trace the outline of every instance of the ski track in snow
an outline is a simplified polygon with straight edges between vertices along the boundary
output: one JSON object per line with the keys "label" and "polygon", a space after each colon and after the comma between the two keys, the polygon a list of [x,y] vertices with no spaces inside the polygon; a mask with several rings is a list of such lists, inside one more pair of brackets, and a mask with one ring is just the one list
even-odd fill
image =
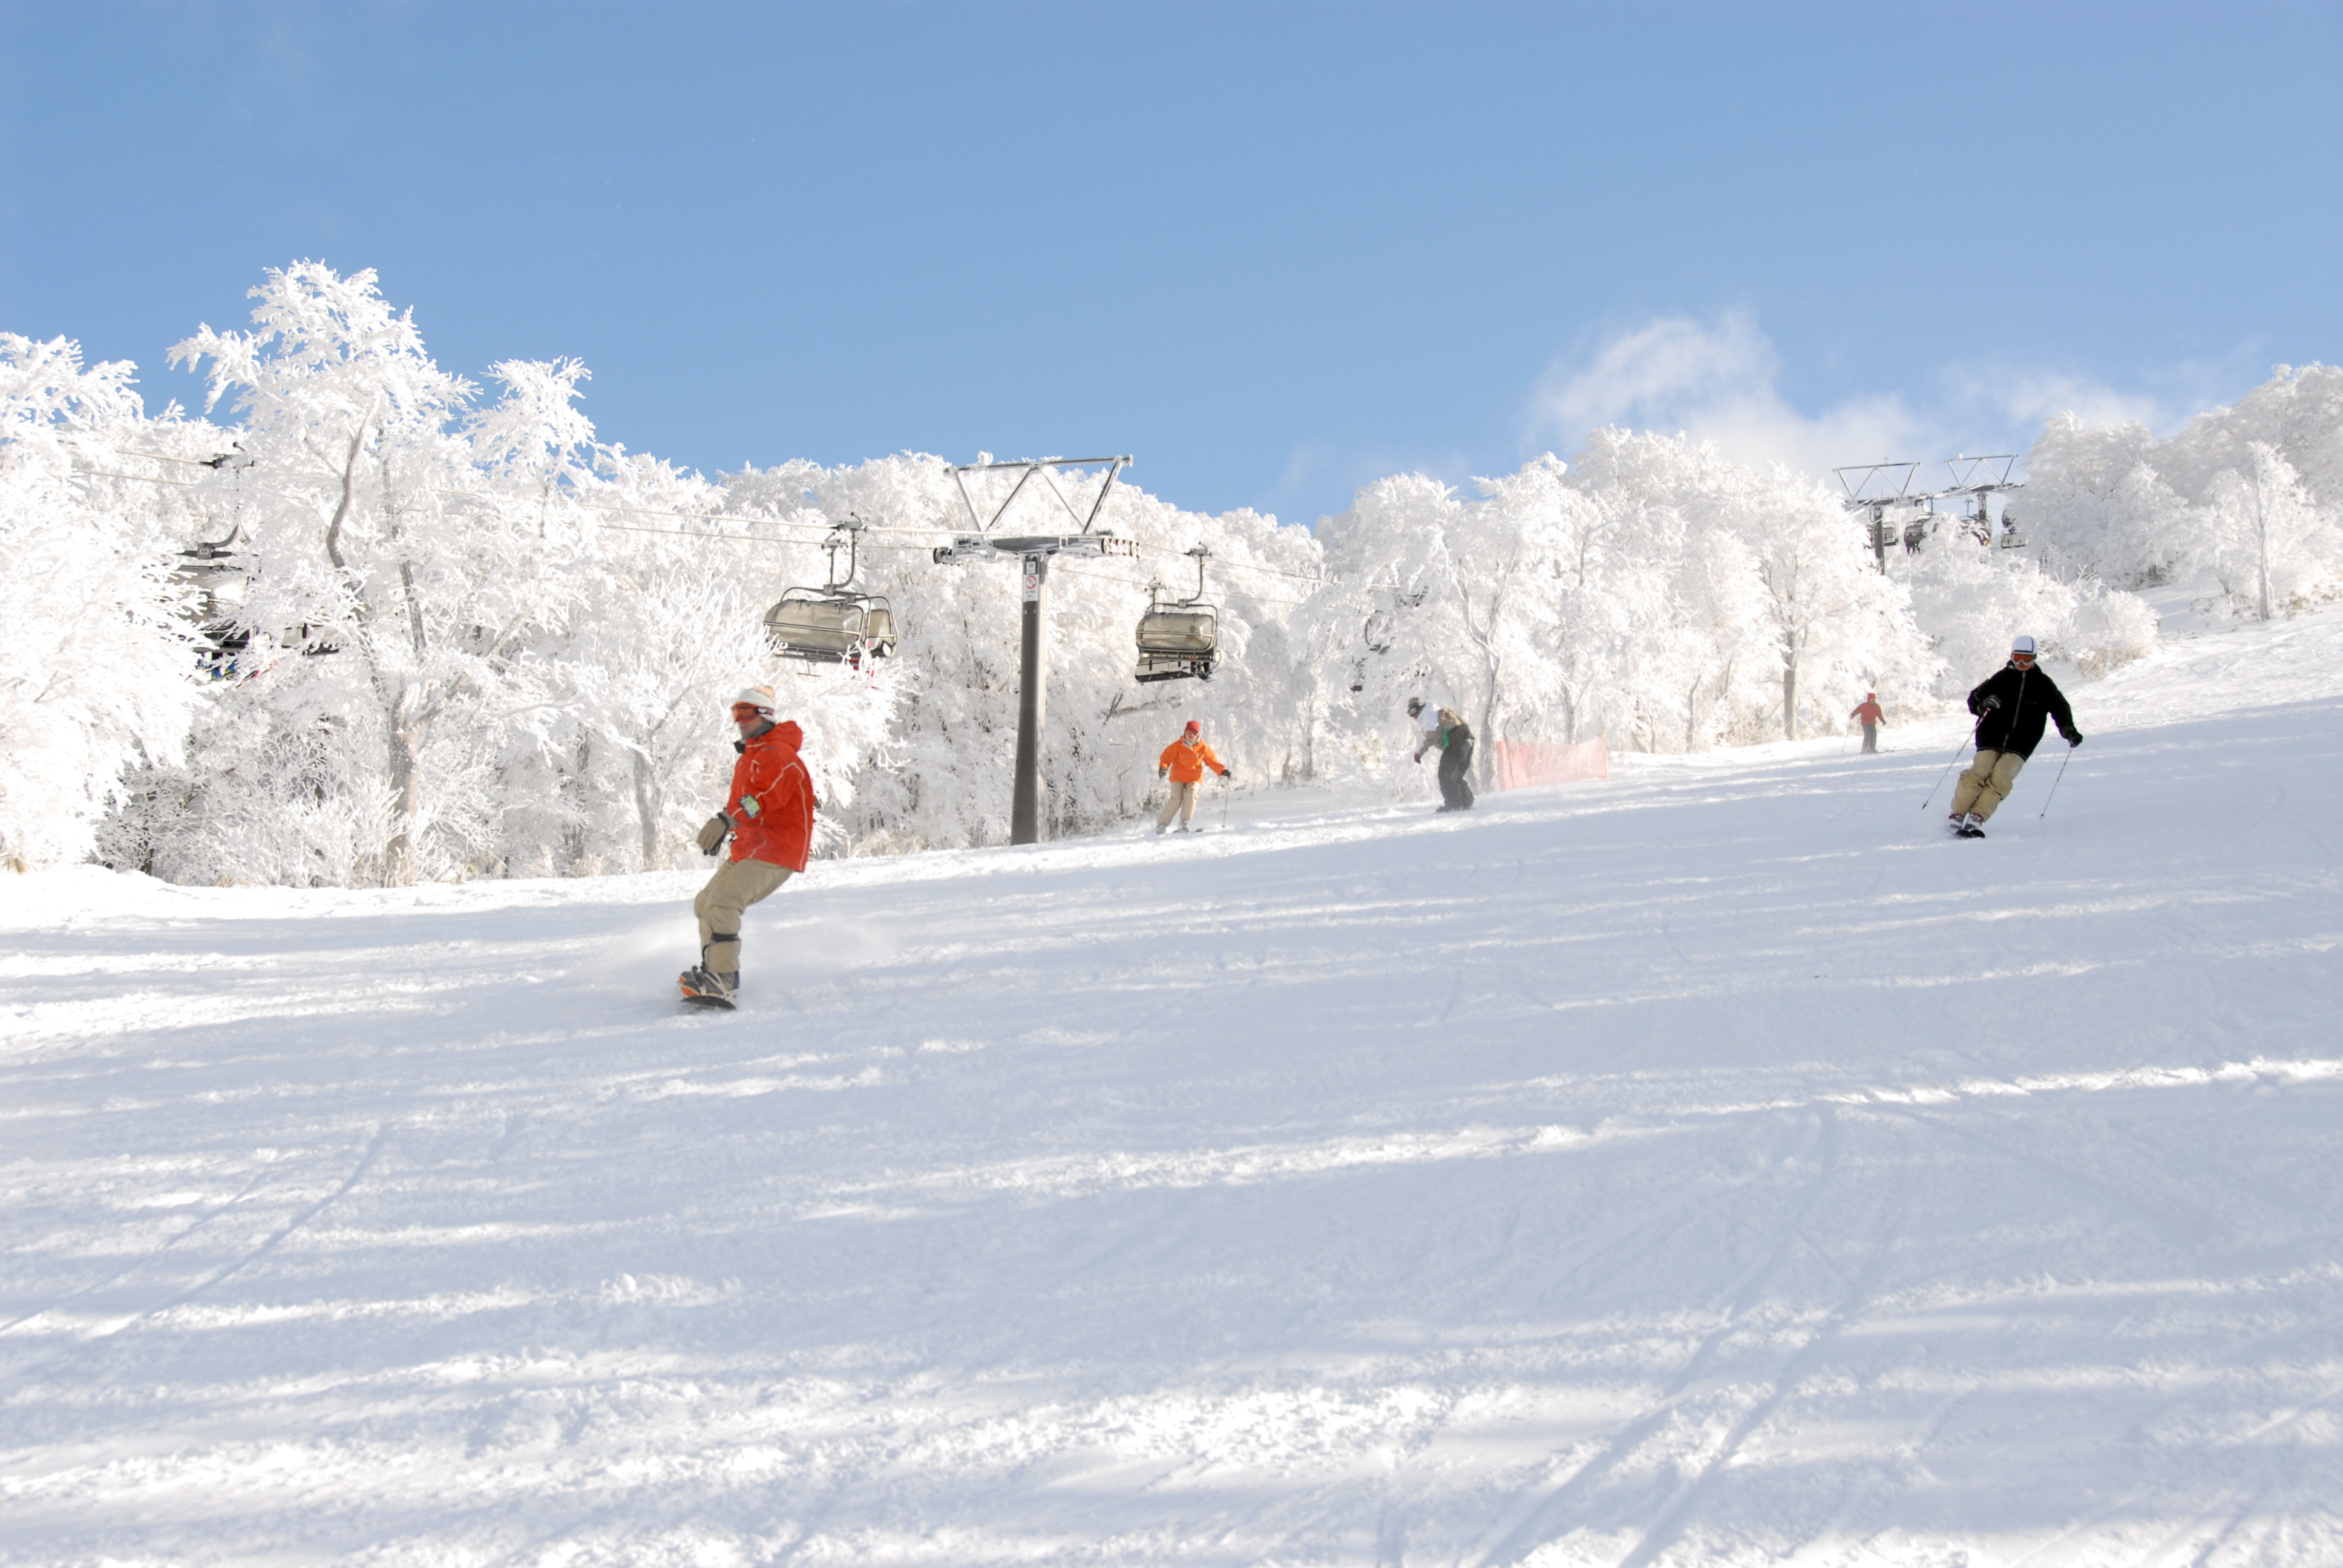
{"label": "ski track in snow", "polygon": [[1982,844],[1953,844],[1920,800],[1962,733],[1954,718],[1892,728],[1877,759],[1837,739],[1621,763],[1613,781],[1489,797],[1467,818],[1276,792],[1242,799],[1232,830],[822,865],[750,916],[743,1012],[683,1015],[670,1000],[699,874],[369,891],[176,889],[86,869],[1,884],[0,1563],[1607,1564],[2216,1564],[2343,1562],[2343,914],[2334,815],[2343,768],[2343,609],[2186,638],[2073,696],[2088,739],[2042,817],[2061,749],[2046,746]]}

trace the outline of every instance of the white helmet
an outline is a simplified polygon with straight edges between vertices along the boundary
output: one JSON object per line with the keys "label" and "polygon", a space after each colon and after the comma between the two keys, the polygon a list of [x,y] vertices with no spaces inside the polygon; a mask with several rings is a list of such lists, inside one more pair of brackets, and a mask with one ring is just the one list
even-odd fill
{"label": "white helmet", "polygon": [[2033,655],[2038,653],[2036,640],[2032,636],[2021,634],[2014,638],[2011,648],[2012,654],[2020,653]]}
{"label": "white helmet", "polygon": [[745,705],[755,708],[764,716],[769,718],[776,712],[777,697],[773,688],[767,686],[751,686],[739,691],[732,701],[735,707]]}

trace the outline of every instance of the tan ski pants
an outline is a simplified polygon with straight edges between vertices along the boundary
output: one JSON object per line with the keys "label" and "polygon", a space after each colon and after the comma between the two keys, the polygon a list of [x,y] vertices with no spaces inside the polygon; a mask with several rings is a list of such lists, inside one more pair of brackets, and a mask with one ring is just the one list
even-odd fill
{"label": "tan ski pants", "polygon": [[1170,795],[1159,817],[1159,827],[1169,826],[1175,814],[1181,815],[1184,821],[1192,822],[1194,816],[1200,790],[1199,780],[1170,783]]}
{"label": "tan ski pants", "polygon": [[[739,931],[746,909],[776,892],[794,872],[789,868],[756,859],[726,860],[695,898],[694,906],[705,967],[718,974],[735,974],[739,970]],[[728,940],[711,946],[712,939],[720,933]]]}
{"label": "tan ski pants", "polygon": [[1972,813],[1986,820],[2007,797],[2026,759],[2016,752],[1979,749],[1969,768],[1959,776],[1953,798],[1952,811],[1955,816]]}

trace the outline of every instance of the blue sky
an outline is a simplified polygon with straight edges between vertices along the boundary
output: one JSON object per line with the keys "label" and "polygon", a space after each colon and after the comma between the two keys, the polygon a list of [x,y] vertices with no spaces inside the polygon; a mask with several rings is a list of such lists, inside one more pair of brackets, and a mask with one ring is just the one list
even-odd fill
{"label": "blue sky", "polygon": [[603,437],[710,471],[804,457],[835,464],[907,448],[970,457],[1132,451],[1141,487],[1203,511],[1249,505],[1306,523],[1383,472],[1499,473],[1605,420],[1710,434],[1737,453],[1808,466],[2011,448],[2060,406],[2166,426],[2293,364],[2343,357],[2343,5],[0,5],[0,330],[80,338],[91,357],[136,359],[151,408],[201,389],[163,355],[200,322],[241,326],[262,269],[304,257],[376,270],[447,367],[477,378],[497,358],[578,356],[593,370],[585,406]]}

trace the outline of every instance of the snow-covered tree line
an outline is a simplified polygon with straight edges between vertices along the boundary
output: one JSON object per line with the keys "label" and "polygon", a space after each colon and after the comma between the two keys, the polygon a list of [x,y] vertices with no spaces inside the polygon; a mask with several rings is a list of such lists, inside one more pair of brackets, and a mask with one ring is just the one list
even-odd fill
{"label": "snow-covered tree line", "polygon": [[[1,656],[0,853],[20,865],[90,856],[175,879],[377,884],[472,875],[579,874],[681,864],[729,769],[728,699],[741,684],[770,682],[800,725],[823,804],[820,853],[856,855],[1004,840],[1016,716],[1019,589],[1013,563],[939,567],[930,552],[969,522],[945,459],[910,453],[834,468],[800,461],[709,478],[598,440],[576,402],[587,371],[576,362],[497,364],[488,390],[442,371],[373,278],[307,263],[267,276],[247,331],[199,330],[171,355],[206,377],[206,415],[143,411],[126,365],[81,366],[72,344],[0,337],[0,538],[19,574],[20,631]],[[1246,510],[1206,517],[1118,484],[1101,519],[1140,555],[1059,561],[1049,594],[1048,815],[1058,835],[1123,821],[1156,800],[1155,753],[1192,716],[1247,782],[1321,779],[1428,793],[1401,707],[1411,693],[1454,706],[1485,739],[1606,740],[1616,749],[1675,750],[1838,729],[1865,689],[1903,704],[1939,701],[1977,678],[2020,624],[2089,668],[2146,650],[2154,618],[2099,579],[2142,580],[2200,556],[2233,572],[2250,513],[2264,542],[2316,537],[2337,472],[2332,388],[2327,416],[2258,414],[2225,468],[2187,468],[2144,438],[2054,421],[2036,457],[2030,517],[2056,570],[1950,533],[1880,575],[1845,508],[1810,478],[1733,465],[1700,443],[1604,429],[1567,465],[1548,455],[1464,494],[1418,475],[1378,480],[1314,533]],[[822,585],[833,523],[863,521],[856,588],[890,599],[897,656],[861,668],[782,661],[765,646],[760,617],[788,584]],[[1221,664],[1211,682],[1134,683],[1132,630],[1155,579],[1184,598],[1201,544],[1220,618]],[[1065,530],[1037,486],[1003,523],[1017,532]],[[2269,568],[2274,606],[2334,579]],[[1101,479],[1091,475],[1068,498],[1086,512]],[[2220,546],[2167,538],[2211,528]]]}
{"label": "snow-covered tree line", "polygon": [[2027,529],[2046,569],[2063,579],[2089,575],[2120,586],[2141,587],[2209,575],[2239,613],[2265,619],[2343,591],[2343,367],[2283,367],[2232,406],[2200,414],[2170,439],[2157,440],[2143,425],[2092,426],[2068,414],[2052,417],[2028,457]]}

